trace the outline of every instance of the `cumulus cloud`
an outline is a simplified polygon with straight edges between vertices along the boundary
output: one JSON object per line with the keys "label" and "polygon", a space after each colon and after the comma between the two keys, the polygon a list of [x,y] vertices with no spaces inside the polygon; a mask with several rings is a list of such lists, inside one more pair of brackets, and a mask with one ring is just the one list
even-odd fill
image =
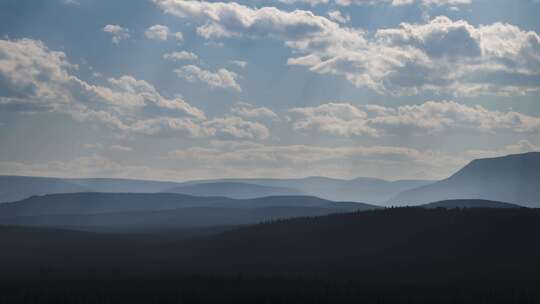
{"label": "cumulus cloud", "polygon": [[293,129],[301,131],[316,130],[320,132],[338,136],[346,137],[364,135],[377,136],[377,130],[369,126],[367,122],[367,113],[350,104],[338,103],[328,103],[316,107],[294,108],[289,110],[293,118]]}
{"label": "cumulus cloud", "polygon": [[239,117],[231,116],[227,116],[222,118],[216,118],[205,122],[204,124],[207,128],[211,129],[216,136],[224,138],[254,139],[265,139],[269,137],[270,132],[266,126],[257,122],[247,121]]}
{"label": "cumulus cloud", "polygon": [[[154,0],[157,6],[167,13],[183,19],[189,19],[200,24],[198,34],[206,38],[248,37],[255,38],[270,38],[282,41],[298,55],[288,59],[287,64],[304,66],[315,73],[341,76],[356,86],[369,88],[381,94],[389,95],[414,95],[424,92],[461,96],[490,95],[529,95],[540,92],[540,38],[536,32],[522,30],[514,25],[499,23],[476,26],[462,20],[455,21],[443,16],[435,18],[424,24],[403,23],[399,27],[382,29],[372,33],[345,26],[328,18],[316,15],[309,11],[297,10],[290,12],[280,10],[274,7],[253,8],[233,2],[178,1],[174,0]],[[468,0],[422,0],[421,4],[431,6],[469,4]],[[406,5],[417,1],[394,1],[389,2],[394,5]],[[337,21],[340,17],[334,12],[330,17]],[[368,5],[374,1],[358,1]]]}
{"label": "cumulus cloud", "polygon": [[238,102],[232,107],[231,111],[232,113],[242,117],[254,119],[264,119],[279,120],[278,116],[275,112],[270,109],[266,107],[258,107],[248,103],[242,102]]}
{"label": "cumulus cloud", "polygon": [[472,0],[335,0],[335,3],[342,6],[357,5],[370,5],[385,4],[389,4],[393,6],[403,6],[407,5],[418,4],[429,7],[430,6],[442,6],[455,7],[469,5],[472,3]]}
{"label": "cumulus cloud", "polygon": [[328,15],[330,19],[339,23],[345,24],[350,22],[351,19],[349,15],[345,15],[340,12],[342,11],[337,10],[333,10],[328,12]]}
{"label": "cumulus cloud", "polygon": [[498,23],[490,25],[475,27],[465,21],[453,21],[446,17],[438,17],[425,24],[401,24],[399,28],[379,29],[364,48],[348,49],[337,52],[309,52],[305,56],[289,59],[288,64],[306,66],[313,72],[343,76],[358,87],[368,87],[382,94],[403,95],[414,95],[424,91],[451,94],[458,96],[471,96],[483,94],[506,95],[522,95],[540,92],[540,37],[534,32],[526,32],[513,25]]}
{"label": "cumulus cloud", "polygon": [[170,136],[186,135],[192,137],[211,137],[226,133],[231,137],[246,138],[266,138],[269,132],[262,124],[247,122],[238,117],[232,117],[208,119],[203,111],[179,98],[168,98],[163,96],[148,82],[126,75],[116,78],[109,78],[107,86],[90,84],[74,76],[70,70],[78,68],[68,61],[64,53],[49,50],[42,42],[29,39],[21,40],[0,40],[0,107],[5,110],[16,111],[47,111],[67,114],[77,120],[95,122],[123,133]]}
{"label": "cumulus cloud", "polygon": [[240,86],[237,82],[238,75],[235,73],[226,69],[220,69],[215,72],[213,72],[199,68],[198,66],[192,65],[187,65],[175,70],[175,72],[179,77],[191,82],[200,81],[205,83],[211,88],[216,88],[231,89],[241,93],[242,90]]}
{"label": "cumulus cloud", "polygon": [[316,107],[294,108],[289,110],[292,116],[293,129],[300,131],[314,131],[344,137],[364,135],[373,136],[393,135],[398,134],[421,135],[434,133],[452,129],[463,129],[484,132],[492,132],[500,130],[506,130],[517,133],[526,133],[533,134],[540,131],[540,117],[535,117],[512,111],[506,112],[492,111],[480,106],[469,106],[450,101],[439,102],[429,101],[422,104],[392,108],[375,105],[368,105],[360,107],[342,103],[328,103]]}
{"label": "cumulus cloud", "polygon": [[112,42],[117,45],[123,40],[128,39],[130,36],[129,29],[117,25],[107,24],[103,29],[104,32],[109,33],[112,37]]}
{"label": "cumulus cloud", "polygon": [[229,61],[229,63],[240,68],[245,69],[248,63],[246,61],[236,60],[233,60]]}
{"label": "cumulus cloud", "polygon": [[179,51],[181,52],[173,52],[164,54],[163,57],[165,60],[178,61],[184,61],[195,60],[199,59],[197,55],[191,52],[183,51]]}
{"label": "cumulus cloud", "polygon": [[181,32],[173,33],[171,33],[168,27],[163,25],[154,25],[146,29],[144,33],[147,38],[152,40],[163,41],[167,41],[170,36],[174,37],[178,40],[183,40],[183,36]]}

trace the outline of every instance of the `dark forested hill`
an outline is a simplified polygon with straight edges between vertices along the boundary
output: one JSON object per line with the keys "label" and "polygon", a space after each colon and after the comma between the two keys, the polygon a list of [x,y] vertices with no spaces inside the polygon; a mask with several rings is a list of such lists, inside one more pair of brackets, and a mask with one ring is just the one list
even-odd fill
{"label": "dark forested hill", "polygon": [[540,228],[540,211],[532,209],[453,209],[394,208],[384,210],[286,220],[235,229],[216,235],[184,240],[161,234],[141,235],[121,235],[71,232],[58,230],[0,227],[0,241],[3,245],[0,256],[2,299],[37,297],[33,304],[48,298],[71,297],[94,299],[97,290],[101,301],[108,303],[121,293],[135,304],[161,299],[159,303],[191,302],[210,303],[225,299],[231,302],[330,303],[478,303],[484,300],[490,303],[538,303],[540,292],[537,287],[540,282],[540,244],[535,241]]}
{"label": "dark forested hill", "polygon": [[431,203],[422,205],[419,207],[428,208],[445,208],[449,209],[456,208],[522,208],[524,207],[514,204],[506,203],[502,202],[485,200],[465,199],[460,200],[448,200],[436,202]]}

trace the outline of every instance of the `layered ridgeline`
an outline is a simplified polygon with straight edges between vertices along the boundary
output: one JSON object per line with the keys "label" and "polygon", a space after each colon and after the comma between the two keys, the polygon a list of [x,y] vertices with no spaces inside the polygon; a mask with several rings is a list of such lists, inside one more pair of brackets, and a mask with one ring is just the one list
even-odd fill
{"label": "layered ridgeline", "polygon": [[139,180],[103,178],[69,179],[65,178],[43,177],[19,176],[0,176],[0,203],[7,202],[12,202],[28,198],[34,196],[58,193],[97,192],[126,193],[149,193],[160,192],[178,186],[180,183],[168,182]]}
{"label": "layered ridgeline", "polygon": [[291,188],[271,186],[267,186],[240,182],[208,182],[206,183],[202,183],[188,184],[165,190],[165,192],[172,193],[176,193],[197,196],[223,196],[238,199],[246,199],[273,196],[303,196],[307,194],[299,190]]}
{"label": "layered ridgeline", "polygon": [[358,203],[335,202],[307,196],[281,196],[252,199],[234,199],[223,197],[199,197],[180,194],[160,193],[148,194],[80,193],[37,196],[17,202],[0,205],[0,224],[9,225],[48,227],[58,227],[95,231],[117,231],[121,230],[132,231],[197,228],[217,226],[234,226],[297,217],[315,216],[375,209],[379,207]]}
{"label": "layered ridgeline", "polygon": [[[373,204],[380,204],[388,201],[388,200],[401,192],[433,183],[433,181],[421,180],[409,180],[389,181],[371,178],[359,178],[347,180],[323,177],[306,177],[308,178],[286,179],[260,179],[256,178],[248,179],[228,179],[208,180],[192,181],[184,183],[183,187],[192,187],[196,185],[202,188],[207,187],[211,189],[214,184],[229,183],[238,183],[256,185],[268,187],[275,187],[283,189],[293,189],[302,193],[334,201],[348,201],[361,202]],[[174,189],[168,191],[176,192]]]}
{"label": "layered ridgeline", "polygon": [[92,192],[121,193],[176,193],[201,196],[222,196],[240,199],[273,196],[309,195],[335,201],[351,201],[375,204],[385,202],[392,197],[403,191],[428,184],[429,181],[408,180],[391,182],[383,180],[366,178],[359,178],[351,180],[345,180],[320,177],[313,177],[294,179],[234,179],[191,181],[182,183],[140,180],[95,178],[87,179],[72,179],[37,177],[11,176],[0,176],[0,203],[18,201],[32,196],[59,193]]}
{"label": "layered ridgeline", "polygon": [[466,199],[477,199],[507,202],[527,207],[540,208],[540,151],[531,153],[511,155],[503,157],[474,160],[449,178],[428,185],[403,192],[389,201],[389,205],[399,206],[424,204],[443,200]]}

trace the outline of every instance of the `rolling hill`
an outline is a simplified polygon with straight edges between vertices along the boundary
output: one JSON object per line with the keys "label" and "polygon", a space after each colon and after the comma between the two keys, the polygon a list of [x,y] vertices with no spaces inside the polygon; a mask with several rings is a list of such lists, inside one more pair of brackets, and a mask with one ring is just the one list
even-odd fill
{"label": "rolling hill", "polygon": [[29,197],[49,194],[62,193],[91,192],[103,192],[146,193],[161,192],[166,189],[172,188],[180,184],[172,182],[146,181],[142,180],[116,179],[95,178],[83,179],[71,179],[48,177],[10,176],[0,176],[0,203],[18,201]]}
{"label": "rolling hill", "polygon": [[323,177],[306,177],[308,178],[288,179],[227,179],[209,180],[191,181],[182,184],[188,186],[210,183],[245,183],[253,185],[294,189],[303,193],[334,201],[350,201],[377,204],[387,201],[394,196],[403,191],[426,185],[434,181],[416,180],[411,180],[389,181],[379,179],[367,178],[358,178],[350,180],[346,180]]}
{"label": "rolling hill", "polygon": [[[224,295],[230,303],[319,303],[370,303],[480,303],[536,303],[540,296],[538,288],[540,244],[535,241],[536,232],[540,230],[540,209],[452,209],[394,208],[382,210],[287,220],[238,228],[214,235],[185,239],[175,239],[170,233],[142,234],[109,234],[22,227],[0,227],[0,243],[7,244],[0,252],[0,280],[4,289],[1,297],[24,297],[25,302],[34,303],[49,296],[53,298],[58,295],[76,302],[83,298],[113,304],[116,295],[123,292],[136,303],[160,302],[167,303],[189,302],[210,303],[222,302]],[[268,297],[278,289],[280,297]],[[283,286],[289,286],[289,291],[281,293]],[[203,298],[207,301],[194,301]]]}
{"label": "rolling hill", "polygon": [[514,204],[506,203],[502,202],[485,200],[473,200],[475,199],[467,200],[450,200],[435,202],[423,205],[419,207],[431,209],[436,208],[444,208],[448,209],[459,208],[488,208],[503,209],[522,208],[524,207]]}
{"label": "rolling hill", "polygon": [[84,193],[75,193],[71,194],[56,194],[34,197],[14,203],[0,204],[0,224],[27,226],[57,227],[97,231],[107,231],[130,230],[134,231],[178,229],[253,224],[260,222],[297,217],[314,216],[374,209],[379,207],[357,203],[335,202],[307,196],[289,196],[267,197],[252,199],[233,199],[222,197],[199,197],[180,194],[163,193],[149,194]]}
{"label": "rolling hill", "polygon": [[301,196],[306,194],[298,190],[290,188],[270,186],[264,186],[253,184],[237,182],[209,182],[207,183],[202,183],[186,185],[168,189],[162,192],[184,194],[196,196],[220,196],[238,199],[246,199],[273,196]]}
{"label": "rolling hill", "polygon": [[0,176],[0,203],[18,201],[32,196],[49,194],[86,192],[125,193],[150,193],[167,192],[189,194],[199,196],[224,196],[232,198],[251,198],[269,196],[311,195],[334,201],[345,201],[364,202],[376,204],[386,201],[400,192],[431,183],[430,181],[408,180],[391,182],[382,180],[366,178],[359,178],[352,180],[344,180],[321,177],[312,177],[296,179],[231,179],[191,181],[181,183],[157,181],[105,178],[82,178],[77,179],[15,176]]}
{"label": "rolling hill", "polygon": [[401,206],[408,205],[419,205],[444,200],[467,199],[477,199],[507,202],[523,206],[536,208],[540,207],[540,151],[522,154],[510,155],[504,157],[481,159],[474,160],[456,173],[448,178],[438,182],[402,192],[389,201],[389,205]]}

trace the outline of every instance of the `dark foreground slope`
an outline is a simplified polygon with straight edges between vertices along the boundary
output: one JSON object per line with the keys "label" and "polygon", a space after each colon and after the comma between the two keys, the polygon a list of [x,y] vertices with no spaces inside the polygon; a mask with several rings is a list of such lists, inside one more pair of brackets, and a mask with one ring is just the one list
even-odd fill
{"label": "dark foreground slope", "polygon": [[4,245],[0,255],[0,276],[3,280],[1,297],[18,302],[24,294],[31,303],[39,303],[46,299],[63,299],[69,302],[112,303],[120,301],[134,303],[224,303],[340,303],[540,303],[540,245],[536,240],[540,227],[540,211],[528,209],[438,209],[404,208],[289,220],[241,228],[214,236],[182,241],[169,234],[141,235],[109,235],[25,228],[0,228],[0,242]]}
{"label": "dark foreground slope", "polygon": [[507,202],[534,208],[540,207],[540,151],[522,154],[510,155],[502,157],[474,160],[449,178],[424,186],[403,192],[390,200],[389,205],[399,206],[424,204],[437,201],[456,199],[481,199]]}
{"label": "dark foreground slope", "polygon": [[447,200],[430,203],[418,206],[424,208],[444,208],[448,209],[461,208],[495,208],[502,209],[521,208],[525,208],[519,205],[507,203],[496,201],[485,200],[475,199],[462,199],[460,200]]}

